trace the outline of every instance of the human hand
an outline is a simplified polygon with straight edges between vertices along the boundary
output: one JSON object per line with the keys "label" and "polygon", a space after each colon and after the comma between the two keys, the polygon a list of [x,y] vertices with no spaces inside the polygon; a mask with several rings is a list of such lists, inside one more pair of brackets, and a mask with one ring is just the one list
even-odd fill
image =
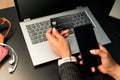
{"label": "human hand", "polygon": [[[102,73],[107,74],[113,77],[116,78],[114,77],[117,73],[115,71],[119,71],[120,69],[119,65],[115,62],[109,53],[106,49],[106,48],[99,44],[99,47],[100,49],[93,49],[93,50],[90,50],[90,53],[94,55],[97,55],[101,57],[101,65],[100,65],[97,67],[98,70],[103,73]],[[96,68],[94,67],[91,68],[92,72],[95,72],[96,71]],[[80,61],[80,64],[83,64],[83,62],[82,61]],[[119,69],[118,69],[119,66]],[[81,57],[80,58],[81,58]],[[115,72],[115,73],[114,73]],[[115,74],[115,75],[114,74]]]}
{"label": "human hand", "polygon": [[69,36],[69,31],[70,33],[69,29],[65,29],[67,30],[62,30],[58,32],[62,35],[62,36],[66,38],[67,37]]}
{"label": "human hand", "polygon": [[106,74],[107,72],[108,74],[109,69],[114,68],[112,67],[116,66],[117,63],[114,61],[109,53],[106,49],[106,48],[101,45],[99,45],[99,48],[101,49],[96,49],[90,50],[91,54],[100,56],[101,58],[101,62],[102,64],[98,66],[98,68],[101,72]]}
{"label": "human hand", "polygon": [[[101,49],[90,50],[90,51],[93,55],[97,55],[101,57],[101,60],[102,64],[97,67],[99,71],[105,74],[107,74],[118,80],[118,77],[120,80],[120,75],[119,70],[120,72],[120,67],[113,59],[110,54],[106,49],[106,48],[101,45],[99,45],[99,48]],[[94,70],[92,71],[95,71],[95,68],[93,68]]]}
{"label": "human hand", "polygon": [[61,34],[62,34],[65,36],[67,36],[63,34],[65,33],[64,32],[60,34],[55,28],[49,28],[47,32],[46,31],[46,36],[50,45],[55,52],[62,58],[71,56],[69,45],[67,41]]}

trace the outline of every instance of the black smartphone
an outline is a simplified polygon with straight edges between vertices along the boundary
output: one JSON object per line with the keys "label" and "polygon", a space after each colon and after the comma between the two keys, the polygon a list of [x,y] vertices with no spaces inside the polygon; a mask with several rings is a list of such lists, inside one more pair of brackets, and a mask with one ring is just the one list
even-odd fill
{"label": "black smartphone", "polygon": [[84,65],[88,67],[89,67],[89,68],[94,66],[94,67],[99,65],[100,63],[100,57],[95,55],[92,55],[90,52],[91,49],[99,49],[99,47],[95,34],[93,29],[93,25],[91,24],[85,24],[87,25],[79,26],[74,28],[74,32],[78,45],[80,51],[83,61]]}

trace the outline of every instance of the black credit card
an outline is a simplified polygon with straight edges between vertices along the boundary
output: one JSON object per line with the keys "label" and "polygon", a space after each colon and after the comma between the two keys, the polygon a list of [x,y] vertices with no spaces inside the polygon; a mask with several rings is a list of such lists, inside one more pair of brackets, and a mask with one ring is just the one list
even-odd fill
{"label": "black credit card", "polygon": [[74,30],[75,35],[78,45],[78,46],[80,50],[81,55],[83,60],[84,65],[88,67],[89,67],[89,68],[94,66],[94,67],[99,65],[101,62],[100,61],[100,57],[95,55],[92,55],[90,52],[91,49],[99,49],[98,43],[94,32],[92,24],[86,24],[86,25],[75,27]]}
{"label": "black credit card", "polygon": [[59,31],[67,29],[73,28],[74,25],[72,16],[70,15],[65,15],[67,16],[63,16],[52,18],[50,20],[52,28],[53,27],[54,27]]}

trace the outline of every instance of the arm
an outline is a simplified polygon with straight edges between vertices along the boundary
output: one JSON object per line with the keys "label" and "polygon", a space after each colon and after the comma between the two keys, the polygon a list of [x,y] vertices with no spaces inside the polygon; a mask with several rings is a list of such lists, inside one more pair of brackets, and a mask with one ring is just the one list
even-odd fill
{"label": "arm", "polygon": [[79,68],[77,67],[75,63],[69,62],[67,62],[65,63],[61,65],[60,65],[58,69],[59,69],[59,73],[61,78],[61,80],[83,80],[82,77],[81,73],[79,72]]}
{"label": "arm", "polygon": [[47,31],[46,35],[49,43],[51,47],[51,48],[62,58],[58,60],[58,67],[60,76],[62,80],[82,80],[79,78],[81,78],[79,70],[79,68],[78,68],[76,63],[74,61],[72,56],[71,58],[71,54],[68,42],[67,41],[63,36],[62,37],[60,33],[59,35],[59,33],[54,27],[53,29],[51,28]]}

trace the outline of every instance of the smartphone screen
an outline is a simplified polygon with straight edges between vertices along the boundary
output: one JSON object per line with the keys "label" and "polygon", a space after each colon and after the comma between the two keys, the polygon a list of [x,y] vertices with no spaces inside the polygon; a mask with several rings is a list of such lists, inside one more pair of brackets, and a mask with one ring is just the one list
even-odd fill
{"label": "smartphone screen", "polygon": [[86,24],[88,25],[79,26],[74,28],[74,31],[75,35],[78,45],[80,51],[83,61],[84,65],[88,67],[93,67],[94,65],[94,67],[99,65],[100,63],[100,57],[95,55],[92,55],[90,52],[91,49],[99,49],[98,42],[97,42],[95,34],[93,28],[92,24]]}

